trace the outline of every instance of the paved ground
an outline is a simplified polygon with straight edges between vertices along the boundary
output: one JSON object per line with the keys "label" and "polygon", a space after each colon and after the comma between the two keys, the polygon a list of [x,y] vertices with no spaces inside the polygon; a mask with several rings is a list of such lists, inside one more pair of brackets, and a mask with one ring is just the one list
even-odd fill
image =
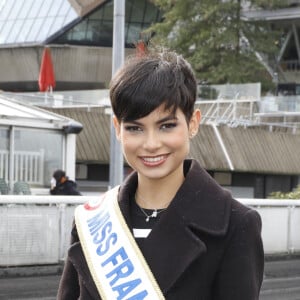
{"label": "paved ground", "polygon": [[260,300],[300,300],[300,260],[298,256],[294,259],[290,259],[286,258],[285,259],[277,260],[266,261],[265,268],[265,276],[260,297]]}
{"label": "paved ground", "polygon": [[[23,299],[30,300],[55,300],[55,297],[59,281],[61,269],[61,266],[45,266],[43,267],[35,267],[6,269],[0,268],[0,300],[19,300]],[[280,260],[267,260],[265,267],[265,276],[261,293],[260,300],[300,300],[300,258],[289,259],[285,258]]]}

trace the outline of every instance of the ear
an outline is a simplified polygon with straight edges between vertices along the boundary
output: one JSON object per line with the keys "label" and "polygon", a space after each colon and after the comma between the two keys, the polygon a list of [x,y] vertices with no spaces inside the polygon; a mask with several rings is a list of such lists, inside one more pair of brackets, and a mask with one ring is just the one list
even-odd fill
{"label": "ear", "polygon": [[113,116],[113,123],[115,130],[117,139],[120,140],[120,136],[121,126],[119,122],[115,116]]}
{"label": "ear", "polygon": [[191,138],[192,138],[197,134],[199,126],[201,119],[201,111],[199,109],[195,109],[189,123],[189,133]]}

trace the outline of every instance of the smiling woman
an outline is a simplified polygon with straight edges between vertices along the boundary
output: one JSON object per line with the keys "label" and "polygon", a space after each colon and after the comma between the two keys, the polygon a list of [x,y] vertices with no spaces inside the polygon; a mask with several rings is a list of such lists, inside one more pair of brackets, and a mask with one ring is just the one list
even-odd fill
{"label": "smiling woman", "polygon": [[[182,183],[184,179],[182,171],[183,162],[189,152],[189,138],[192,132],[197,132],[200,119],[200,111],[196,110],[188,123],[182,110],[178,109],[174,113],[171,109],[166,109],[165,104],[162,104],[148,115],[136,121],[119,123],[115,116],[114,122],[117,136],[123,146],[124,155],[129,165],[138,172],[140,181],[147,181],[151,178],[156,180],[161,179],[165,179],[165,188],[170,191],[176,191]],[[148,202],[155,208],[162,208],[160,202],[165,200],[161,197]],[[166,195],[167,200],[175,195]]]}
{"label": "smiling woman", "polygon": [[[170,51],[157,52],[152,50],[145,54],[129,59],[113,78],[110,85],[110,95],[114,116],[113,122],[127,162],[134,170],[125,180],[123,184],[107,192],[101,200],[93,206],[88,204],[78,207],[72,234],[71,246],[60,284],[57,299],[149,299],[153,300],[162,299],[176,300],[189,299],[222,300],[258,300],[263,276],[264,256],[261,234],[261,220],[258,213],[233,199],[231,194],[214,181],[195,159],[187,159],[190,148],[190,141],[197,132],[201,117],[200,111],[194,108],[197,89],[196,79],[190,66],[182,56]],[[97,220],[96,241],[89,232],[88,222],[92,219]],[[104,238],[112,233],[116,235],[104,245]],[[119,251],[113,250],[122,238],[122,242]],[[106,273],[105,266],[113,268],[113,273]],[[105,247],[106,251],[103,259],[101,250]],[[139,293],[137,287],[144,287]]]}

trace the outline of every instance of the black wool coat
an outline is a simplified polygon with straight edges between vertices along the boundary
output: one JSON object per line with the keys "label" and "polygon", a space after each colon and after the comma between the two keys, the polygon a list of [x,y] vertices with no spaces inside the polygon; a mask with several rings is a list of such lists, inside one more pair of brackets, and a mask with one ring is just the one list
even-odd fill
{"label": "black wool coat", "polygon": [[[168,208],[155,226],[146,240],[143,254],[159,285],[164,295],[167,300],[258,300],[263,277],[264,261],[264,255],[261,234],[261,220],[259,214],[254,210],[241,204],[232,198],[230,193],[219,186],[195,160],[186,160],[185,165],[185,180]],[[85,260],[75,226],[72,230],[72,239],[59,287],[57,300],[71,300],[75,299],[90,300],[101,299],[93,281]],[[119,205],[129,227],[131,229],[130,212],[130,201],[134,196],[137,184],[137,176],[134,172],[126,180],[119,190]]]}

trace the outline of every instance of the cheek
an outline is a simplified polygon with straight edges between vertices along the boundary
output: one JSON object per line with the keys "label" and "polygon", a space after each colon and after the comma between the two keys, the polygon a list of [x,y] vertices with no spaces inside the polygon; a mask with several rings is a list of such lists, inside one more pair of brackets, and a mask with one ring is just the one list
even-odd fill
{"label": "cheek", "polygon": [[120,139],[123,149],[124,152],[131,152],[135,150],[139,145],[138,139],[131,136],[125,135],[127,134],[122,134]]}
{"label": "cheek", "polygon": [[170,149],[171,149],[176,152],[182,152],[186,153],[189,152],[189,142],[190,144],[189,137],[185,134],[187,133],[182,132],[172,136],[171,138],[171,136],[164,140],[164,144]]}
{"label": "cheek", "polygon": [[181,131],[174,135],[170,136],[166,142],[170,147],[175,148],[182,148],[189,147],[189,137],[186,131]]}

